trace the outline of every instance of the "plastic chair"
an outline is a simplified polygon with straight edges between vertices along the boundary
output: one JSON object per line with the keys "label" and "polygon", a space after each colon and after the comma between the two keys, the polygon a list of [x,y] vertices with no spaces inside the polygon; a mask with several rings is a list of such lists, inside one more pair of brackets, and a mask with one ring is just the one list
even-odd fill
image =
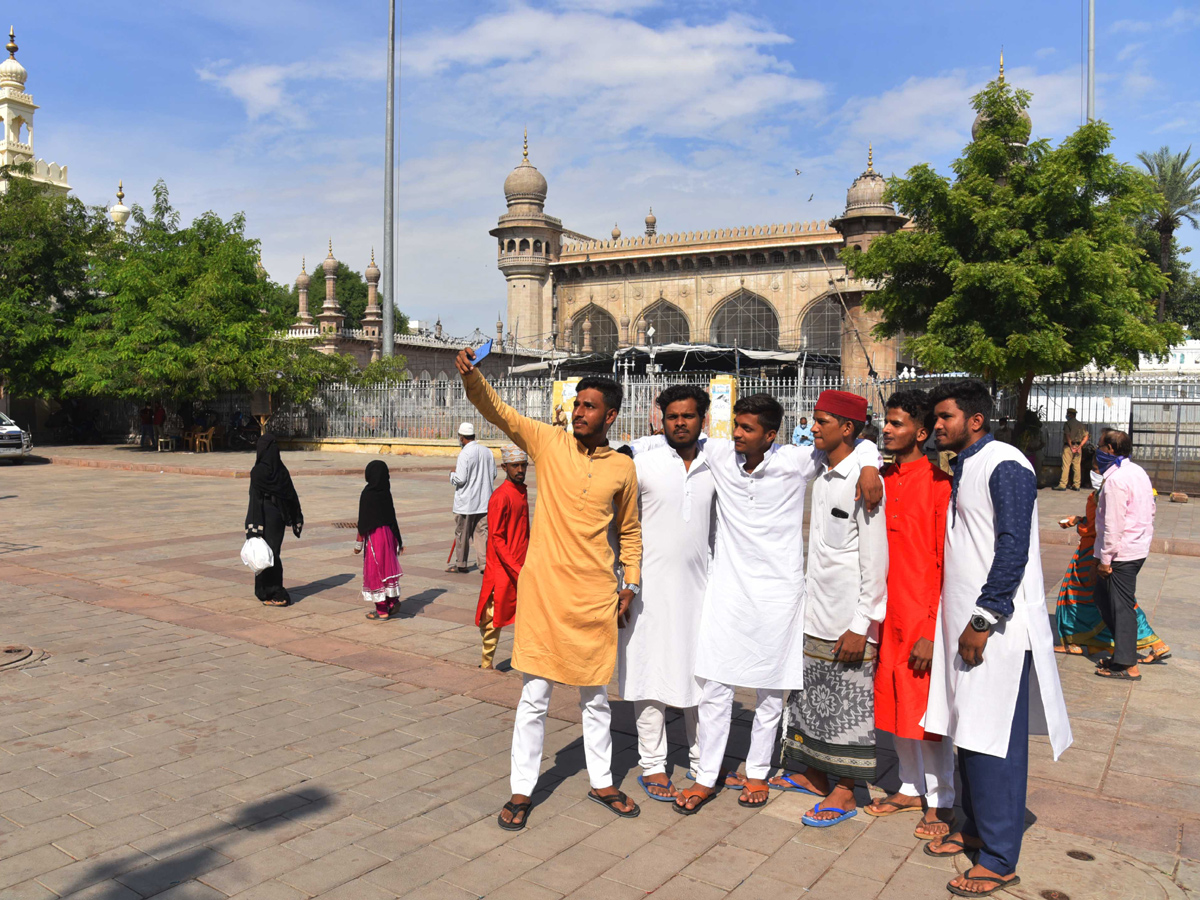
{"label": "plastic chair", "polygon": [[196,432],[194,436],[195,452],[212,452],[212,441],[215,427],[206,430]]}

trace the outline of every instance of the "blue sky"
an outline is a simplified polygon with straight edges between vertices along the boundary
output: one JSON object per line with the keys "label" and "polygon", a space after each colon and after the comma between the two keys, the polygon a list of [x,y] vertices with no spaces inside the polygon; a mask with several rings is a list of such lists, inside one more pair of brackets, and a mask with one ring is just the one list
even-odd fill
{"label": "blue sky", "polygon": [[[993,76],[1003,44],[1008,81],[1033,91],[1034,134],[1056,142],[1081,122],[1081,3],[957,0],[871,4],[811,3],[804,0],[659,0],[580,0],[508,2],[409,0],[403,3],[398,190],[399,304],[413,319],[441,318],[451,332],[491,331],[505,294],[488,230],[505,209],[501,183],[519,159],[522,128],[530,130],[530,159],[549,180],[547,211],[575,231],[605,237],[617,221],[626,234],[638,233],[652,204],[660,232],[827,218],[842,211],[846,187],[865,166],[867,142],[874,142],[876,168],[888,174],[927,160],[944,170],[970,136],[969,97]],[[273,279],[291,282],[305,254],[311,273],[332,237],[335,254],[360,272],[382,240],[383,127],[387,14],[385,0],[170,0],[64,1],[8,8],[36,103],[36,154],[69,165],[70,181],[84,201],[109,204],[120,177],[129,201],[148,202],[153,181],[163,177],[186,218],[210,208],[227,217],[242,209]],[[1097,29],[1098,115],[1115,128],[1115,153],[1130,161],[1140,149],[1200,147],[1200,83],[1194,66],[1200,47],[1200,3],[1144,1],[1120,5],[1101,0]],[[1200,247],[1200,235],[1185,227],[1184,242]]]}

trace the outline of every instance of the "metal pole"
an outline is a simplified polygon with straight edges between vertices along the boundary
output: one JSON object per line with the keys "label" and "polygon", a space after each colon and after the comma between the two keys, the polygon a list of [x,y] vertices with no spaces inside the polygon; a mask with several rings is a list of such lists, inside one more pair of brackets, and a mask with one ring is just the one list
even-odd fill
{"label": "metal pole", "polygon": [[1087,57],[1087,122],[1093,122],[1095,118],[1095,0],[1088,0],[1088,34]]}
{"label": "metal pole", "polygon": [[382,280],[385,290],[383,312],[382,357],[392,357],[394,353],[395,315],[395,300],[394,207],[395,193],[394,186],[395,116],[395,56],[396,0],[389,0],[389,23],[387,73],[386,108],[384,227],[384,244]]}
{"label": "metal pole", "polygon": [[1182,414],[1183,405],[1181,403],[1176,405],[1176,418],[1174,438],[1173,463],[1172,488],[1171,487],[1172,494],[1177,490],[1177,485],[1180,450],[1180,441]]}

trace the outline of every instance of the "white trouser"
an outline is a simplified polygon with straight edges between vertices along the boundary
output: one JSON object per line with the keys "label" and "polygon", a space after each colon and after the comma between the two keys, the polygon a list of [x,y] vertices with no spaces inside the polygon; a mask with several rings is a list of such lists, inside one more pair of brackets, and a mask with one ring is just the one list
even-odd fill
{"label": "white trouser", "polygon": [[[665,704],[652,700],[638,700],[633,703],[638,736],[639,763],[643,776],[665,773],[668,750]],[[688,744],[690,765],[694,773],[699,761],[697,737],[697,707],[682,708],[686,737]]]}
{"label": "white trouser", "polygon": [[[544,725],[554,684],[550,680],[525,674],[522,693],[516,712],[511,753],[511,791],[515,795],[532,796],[539,776],[544,746]],[[585,757],[592,789],[612,787],[611,762],[612,751],[611,732],[611,712],[605,686],[579,687]]]}
{"label": "white trouser", "polygon": [[[697,784],[710,788],[715,786],[722,766],[730,730],[735,687],[715,681],[705,681],[698,709],[699,726],[698,730],[699,764],[695,771]],[[754,779],[765,779],[770,772],[775,743],[787,691],[768,689],[758,689],[750,745],[746,761],[746,777]]]}
{"label": "white trouser", "polygon": [[953,742],[947,736],[938,742],[894,736],[893,740],[898,760],[898,767],[901,784],[899,792],[908,796],[925,796],[929,808],[952,809],[955,801],[954,778],[954,757]]}

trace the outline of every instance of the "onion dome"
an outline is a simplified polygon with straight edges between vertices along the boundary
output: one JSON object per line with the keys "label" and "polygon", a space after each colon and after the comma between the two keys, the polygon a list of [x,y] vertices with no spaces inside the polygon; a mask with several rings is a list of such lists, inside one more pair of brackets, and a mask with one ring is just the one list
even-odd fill
{"label": "onion dome", "polygon": [[[971,136],[973,141],[978,139],[983,125],[987,120],[986,116],[981,112],[977,114],[971,128]],[[1019,115],[1027,127],[1026,136],[1032,133],[1032,124],[1030,114],[1024,109],[1019,109]],[[1004,73],[1004,67],[1003,52],[1001,50],[998,80],[999,83],[1003,84],[1005,80]],[[1019,146],[1024,146],[1023,141]]]}
{"label": "onion dome", "polygon": [[302,256],[302,270],[295,280],[295,284],[298,289],[308,289],[311,279],[306,270],[304,259]]}
{"label": "onion dome", "polygon": [[614,241],[620,239],[621,235],[621,231],[616,223],[614,223],[614,226],[611,232],[611,236]]}
{"label": "onion dome", "polygon": [[364,272],[364,277],[367,283],[378,283],[381,276],[381,271],[375,263],[373,248],[371,249],[371,259],[369,265]]}
{"label": "onion dome", "polygon": [[119,228],[123,228],[131,214],[131,210],[123,204],[124,193],[123,192],[123,179],[119,183],[118,191],[116,195],[118,203],[109,209],[110,216],[115,225]]}
{"label": "onion dome", "polygon": [[23,92],[27,76],[27,71],[15,58],[15,54],[19,48],[15,41],[14,30],[10,27],[9,40],[5,48],[9,54],[9,58],[0,63],[0,88],[12,88]]}
{"label": "onion dome", "polygon": [[334,257],[332,253],[332,243],[330,238],[329,247],[329,252],[327,257],[323,262],[323,269],[327,277],[337,274],[338,262]]}
{"label": "onion dome", "polygon": [[654,215],[651,207],[648,214],[645,219],[645,234],[648,236],[653,236],[656,232],[656,218]]}
{"label": "onion dome", "polygon": [[873,147],[869,145],[867,169],[854,181],[848,190],[845,215],[869,215],[876,214],[895,215],[895,210],[891,203],[884,201],[883,197],[886,189],[886,180],[873,169]]}
{"label": "onion dome", "polygon": [[523,152],[523,159],[505,180],[504,191],[507,201],[510,206],[516,203],[530,203],[543,204],[546,198],[548,189],[547,181],[528,160],[528,144],[526,131]]}

